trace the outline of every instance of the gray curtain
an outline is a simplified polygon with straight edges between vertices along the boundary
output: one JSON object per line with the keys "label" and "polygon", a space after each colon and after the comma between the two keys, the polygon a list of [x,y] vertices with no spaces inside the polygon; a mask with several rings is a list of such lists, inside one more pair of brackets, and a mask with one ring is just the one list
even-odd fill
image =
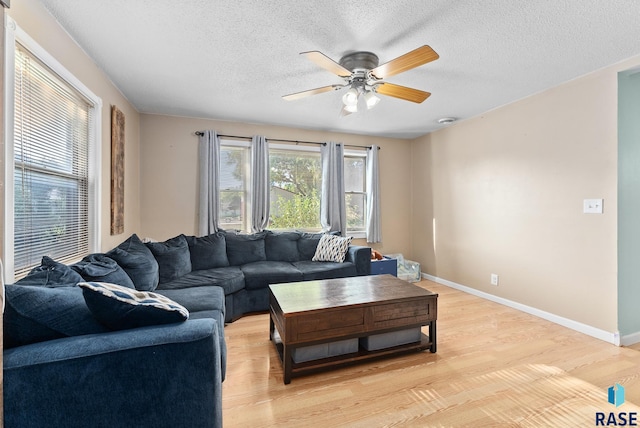
{"label": "gray curtain", "polygon": [[199,139],[198,155],[199,171],[199,223],[198,230],[199,236],[205,236],[218,231],[219,189],[220,141],[215,131],[210,130],[203,132]]}
{"label": "gray curtain", "polygon": [[366,169],[367,209],[366,239],[368,243],[376,243],[382,241],[380,214],[380,196],[379,167],[378,154],[379,150],[378,146],[374,145],[367,149]]}
{"label": "gray curtain", "polygon": [[344,173],[344,150],[343,145],[333,142],[327,142],[321,148],[322,177],[321,202],[320,208],[321,212],[321,224],[324,231],[339,231],[343,237],[346,231],[346,211],[345,196]]}
{"label": "gray curtain", "polygon": [[251,227],[253,232],[258,232],[263,230],[268,226],[270,205],[270,174],[268,144],[264,136],[254,136],[252,139],[251,154],[251,169],[252,173],[251,200]]}

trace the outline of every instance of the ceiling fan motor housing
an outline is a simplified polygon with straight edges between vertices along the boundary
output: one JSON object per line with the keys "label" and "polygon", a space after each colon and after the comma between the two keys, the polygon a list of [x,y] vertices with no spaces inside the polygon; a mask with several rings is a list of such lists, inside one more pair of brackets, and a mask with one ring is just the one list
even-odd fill
{"label": "ceiling fan motor housing", "polygon": [[371,70],[375,68],[379,65],[379,60],[378,56],[371,52],[361,51],[357,51],[345,55],[340,59],[339,64],[345,68],[353,72],[362,70],[365,71]]}

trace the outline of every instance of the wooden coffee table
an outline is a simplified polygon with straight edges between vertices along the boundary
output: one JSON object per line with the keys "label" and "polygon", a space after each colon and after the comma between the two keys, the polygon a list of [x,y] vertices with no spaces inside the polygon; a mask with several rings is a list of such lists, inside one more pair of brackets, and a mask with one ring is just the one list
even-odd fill
{"label": "wooden coffee table", "polygon": [[[270,285],[270,338],[276,346],[283,364],[285,385],[291,382],[291,376],[338,365],[405,352],[429,349],[433,353],[437,351],[436,342],[437,294],[390,275],[367,276]],[[299,363],[294,363],[292,356],[294,349],[347,339],[358,338],[412,328],[428,326],[428,336],[420,333],[420,340],[412,343],[370,351],[360,347],[356,352]]]}

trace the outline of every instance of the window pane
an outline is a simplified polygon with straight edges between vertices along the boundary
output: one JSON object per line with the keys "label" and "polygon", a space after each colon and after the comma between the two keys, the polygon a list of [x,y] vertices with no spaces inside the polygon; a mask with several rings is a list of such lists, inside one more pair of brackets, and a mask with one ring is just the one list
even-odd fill
{"label": "window pane", "polygon": [[232,230],[247,230],[247,205],[248,173],[249,151],[247,147],[236,147],[222,146],[220,154],[220,209],[219,216],[221,228]]}
{"label": "window pane", "polygon": [[361,157],[349,157],[345,156],[344,161],[345,187],[345,192],[363,192],[365,184],[365,158]]}
{"label": "window pane", "polygon": [[365,215],[366,209],[365,194],[346,194],[347,216],[347,227],[348,231],[361,231],[365,229]]}
{"label": "window pane", "polygon": [[279,150],[271,149],[270,154],[270,177],[271,185],[270,228],[279,229],[320,230],[320,205],[321,171],[320,152],[310,152]]}
{"label": "window pane", "polygon": [[63,263],[72,262],[89,253],[89,165],[90,123],[93,107],[85,98],[20,45],[16,45],[15,62],[14,170],[14,274],[17,279],[39,264],[42,256],[47,255]]}

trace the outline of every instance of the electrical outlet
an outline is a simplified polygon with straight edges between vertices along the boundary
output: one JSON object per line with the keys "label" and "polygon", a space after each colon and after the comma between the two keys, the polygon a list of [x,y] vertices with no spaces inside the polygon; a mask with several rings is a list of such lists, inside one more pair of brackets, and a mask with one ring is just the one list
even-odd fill
{"label": "electrical outlet", "polygon": [[498,286],[499,282],[499,276],[496,274],[491,274],[491,285]]}

